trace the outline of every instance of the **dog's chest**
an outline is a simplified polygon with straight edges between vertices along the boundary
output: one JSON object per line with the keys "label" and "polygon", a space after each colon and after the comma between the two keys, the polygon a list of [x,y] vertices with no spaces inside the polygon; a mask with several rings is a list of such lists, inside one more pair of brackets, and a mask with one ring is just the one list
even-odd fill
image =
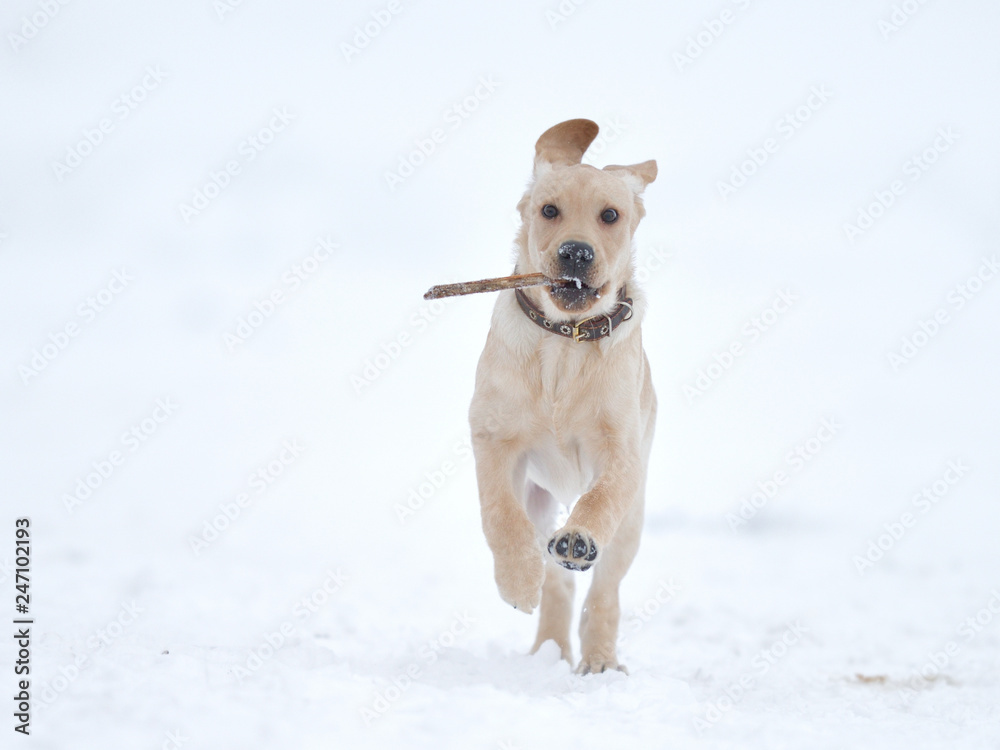
{"label": "dog's chest", "polygon": [[544,435],[527,452],[527,478],[539,486],[549,491],[558,502],[569,505],[578,497],[593,487],[599,473],[596,458],[583,443],[577,440],[561,440],[554,435]]}
{"label": "dog's chest", "polygon": [[595,421],[600,410],[595,402],[593,351],[581,348],[590,344],[581,344],[580,350],[563,346],[541,346],[537,360],[539,389],[533,417],[539,428],[528,451],[528,475],[531,480],[548,490],[560,501],[568,503],[592,487],[600,471],[600,458],[595,449],[593,436],[600,432]]}
{"label": "dog's chest", "polygon": [[590,352],[581,349],[589,344],[567,345],[567,342],[547,337],[538,348],[537,366],[542,398],[550,408],[557,409],[572,405],[586,390],[591,374],[587,366]]}

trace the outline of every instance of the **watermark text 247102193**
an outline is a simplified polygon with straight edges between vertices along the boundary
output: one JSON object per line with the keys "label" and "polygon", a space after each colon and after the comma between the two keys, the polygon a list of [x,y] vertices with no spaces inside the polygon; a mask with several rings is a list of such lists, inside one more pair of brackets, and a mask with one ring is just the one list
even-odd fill
{"label": "watermark text 247102193", "polygon": [[25,735],[30,735],[31,693],[31,665],[30,654],[32,617],[30,619],[30,570],[31,548],[30,519],[23,517],[15,520],[15,607],[16,615],[13,621],[15,632],[16,656],[14,671],[16,680],[14,700],[15,704],[14,717],[16,722],[14,730]]}

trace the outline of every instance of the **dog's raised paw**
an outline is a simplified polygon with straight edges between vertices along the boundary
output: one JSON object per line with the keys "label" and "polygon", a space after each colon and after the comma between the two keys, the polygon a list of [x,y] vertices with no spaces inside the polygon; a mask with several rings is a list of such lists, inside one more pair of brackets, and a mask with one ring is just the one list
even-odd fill
{"label": "dog's raised paw", "polygon": [[600,555],[597,545],[585,529],[576,529],[564,528],[556,533],[550,540],[547,546],[548,551],[560,565],[570,570],[585,571],[591,567]]}

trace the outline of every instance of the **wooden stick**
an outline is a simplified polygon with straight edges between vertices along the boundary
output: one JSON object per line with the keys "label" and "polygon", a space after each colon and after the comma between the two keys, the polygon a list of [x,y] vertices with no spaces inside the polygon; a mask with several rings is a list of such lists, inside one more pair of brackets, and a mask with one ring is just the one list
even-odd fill
{"label": "wooden stick", "polygon": [[541,273],[534,273],[487,279],[476,281],[439,285],[434,286],[424,294],[424,299],[431,299],[516,288],[543,285],[551,285],[561,283],[553,280]]}

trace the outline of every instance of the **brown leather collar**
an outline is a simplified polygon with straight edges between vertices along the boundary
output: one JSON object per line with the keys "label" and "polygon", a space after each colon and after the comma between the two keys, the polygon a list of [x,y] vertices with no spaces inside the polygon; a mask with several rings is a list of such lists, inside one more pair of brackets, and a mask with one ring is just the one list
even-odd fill
{"label": "brown leather collar", "polygon": [[515,290],[517,300],[520,307],[527,317],[540,327],[553,333],[572,339],[577,342],[594,341],[607,337],[622,323],[630,319],[633,313],[632,299],[626,296],[626,288],[623,284],[618,293],[618,306],[607,315],[594,316],[575,323],[553,321],[545,317],[541,311],[531,303],[521,289]]}

